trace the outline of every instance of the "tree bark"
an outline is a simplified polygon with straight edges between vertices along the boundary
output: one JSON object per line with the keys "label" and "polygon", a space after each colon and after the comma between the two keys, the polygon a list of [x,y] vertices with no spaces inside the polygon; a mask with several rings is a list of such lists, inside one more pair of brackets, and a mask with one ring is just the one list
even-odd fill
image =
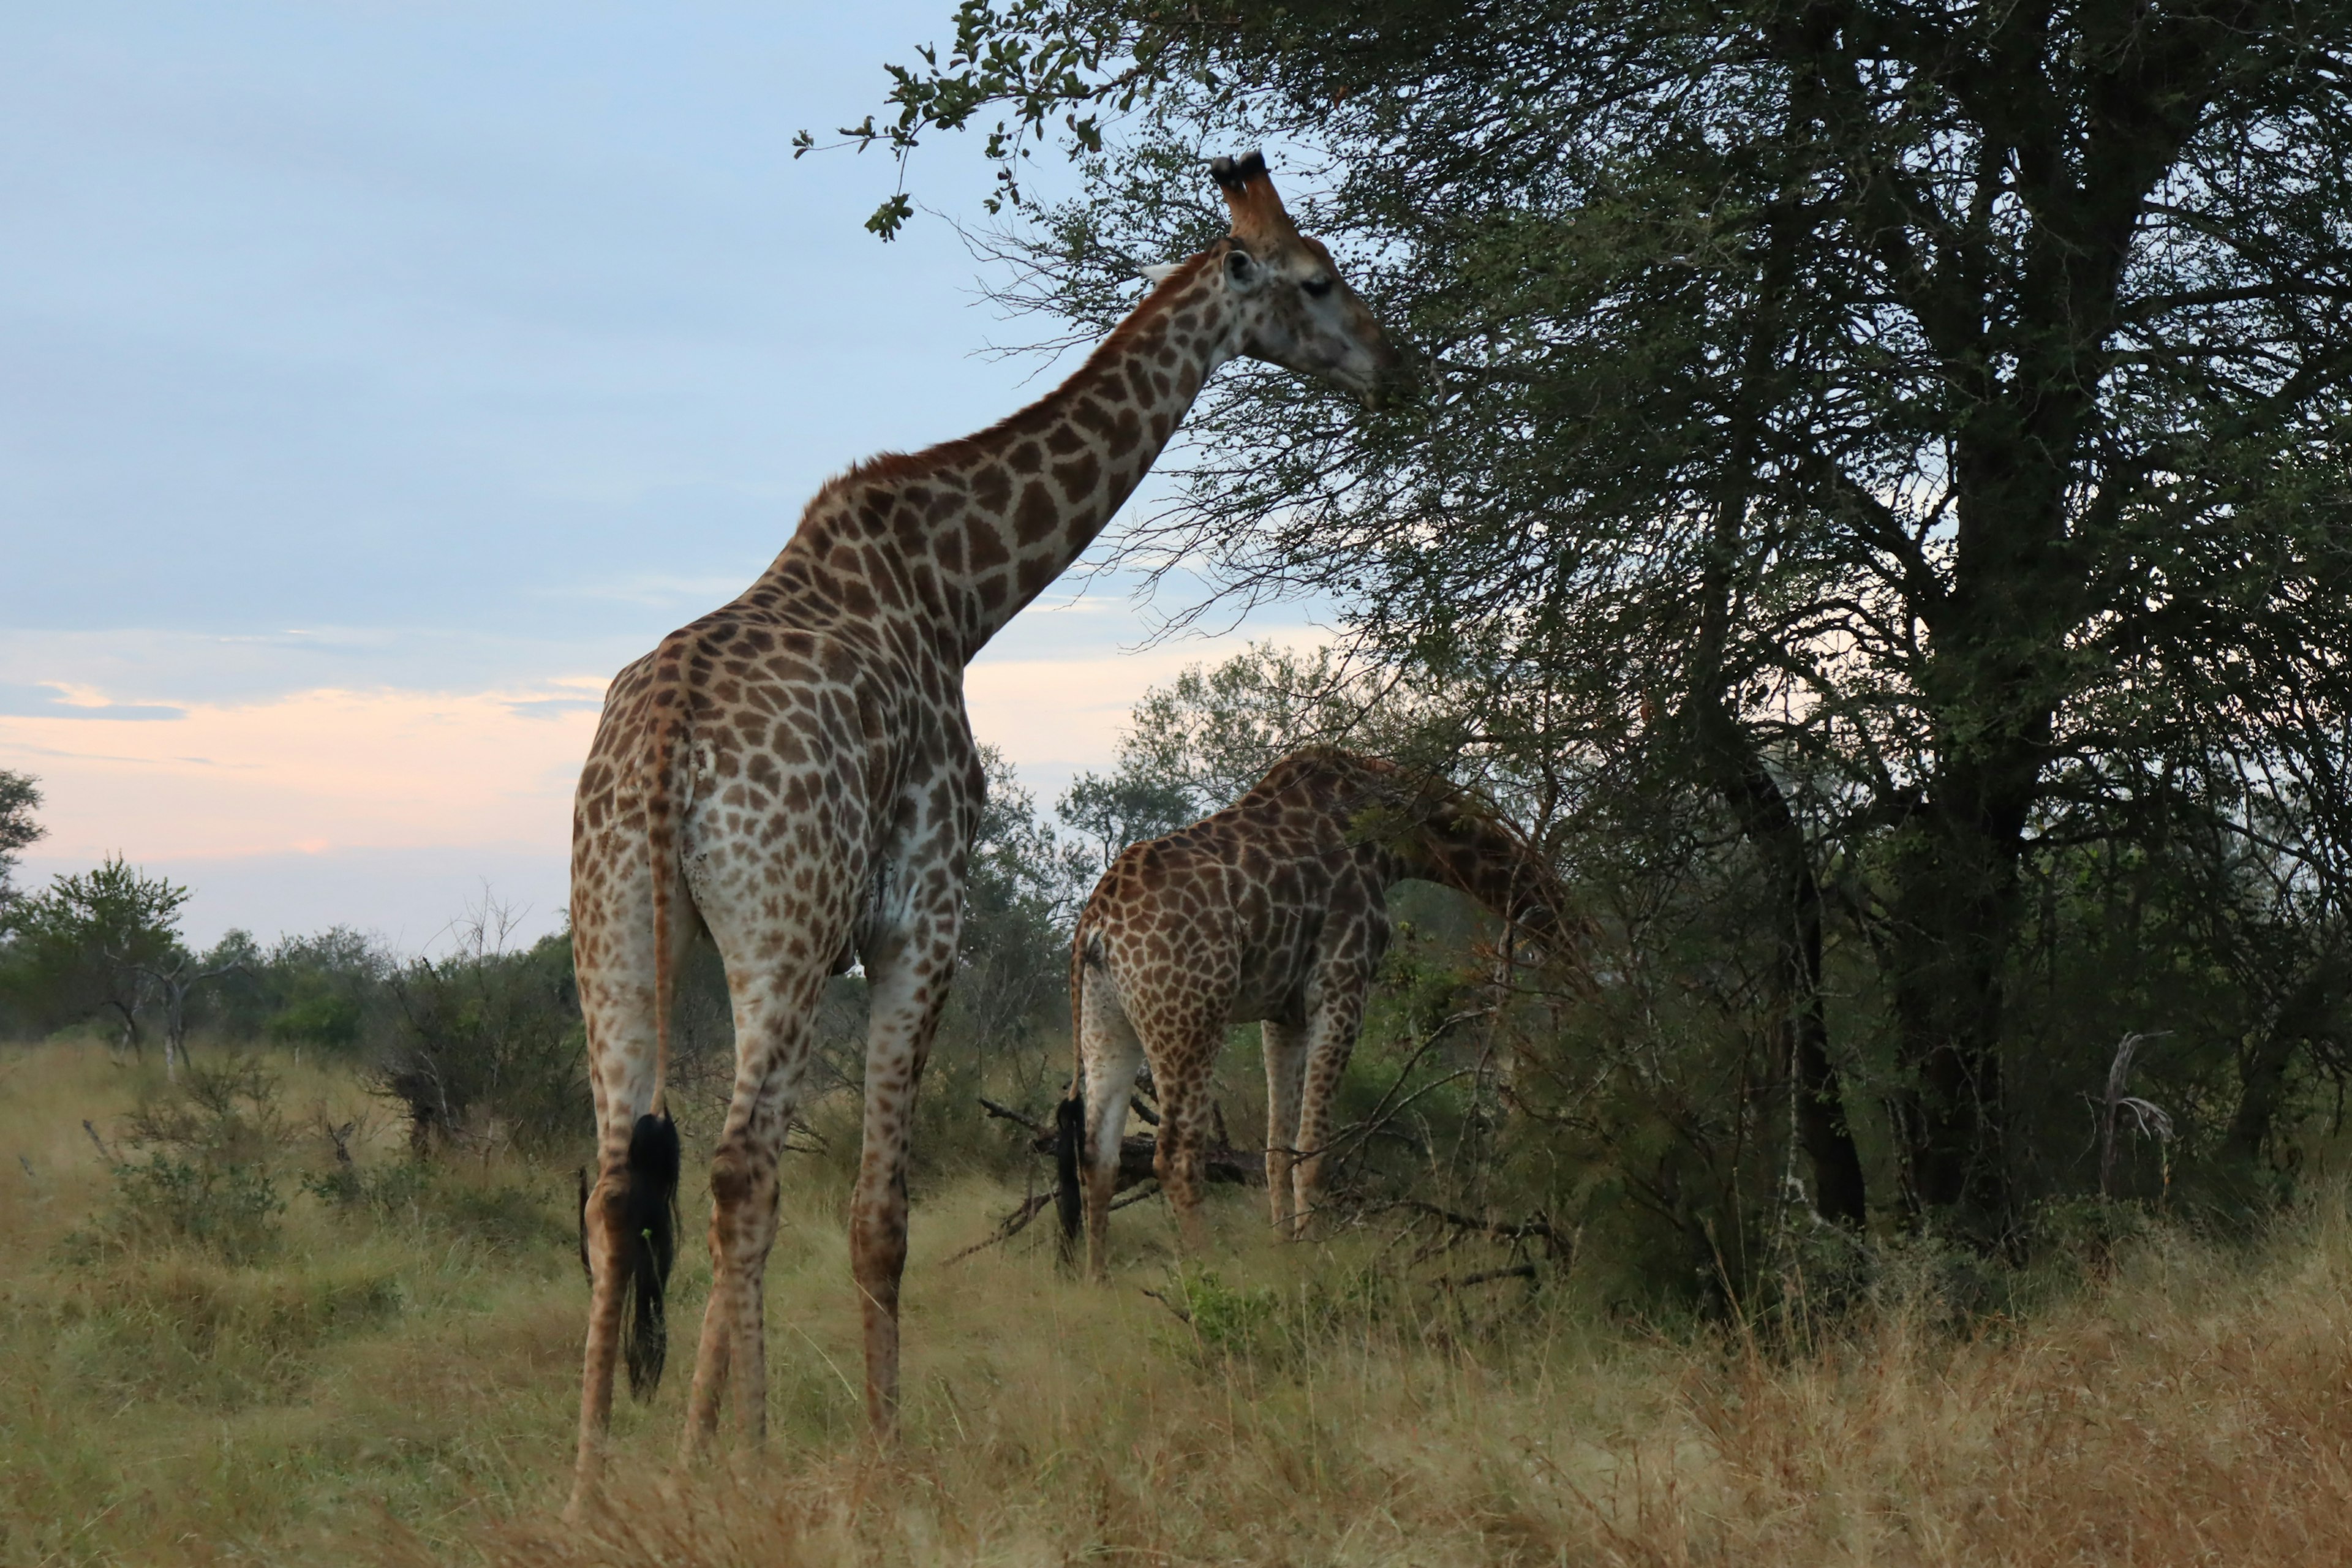
{"label": "tree bark", "polygon": [[1922,805],[1903,826],[1895,860],[1895,995],[1904,1060],[1914,1079],[1902,1096],[1908,1206],[1916,1219],[1926,1211],[1953,1210],[1964,1228],[1988,1239],[2007,1233],[2013,1206],[2002,1090],[2003,973],[2019,921],[2020,874],[2029,821],[2050,746],[2078,585],[2065,550],[2063,467],[2005,462],[1998,442],[1962,454],[1958,563],[1953,590],[1934,618],[1923,680],[1937,721],[1936,765]]}
{"label": "tree bark", "polygon": [[1743,833],[1767,863],[1769,885],[1778,911],[1775,1010],[1780,1021],[1781,1058],[1791,1073],[1798,1136],[1812,1171],[1814,1207],[1823,1218],[1860,1230],[1867,1219],[1864,1176],[1844,1110],[1841,1081],[1831,1058],[1822,989],[1822,897],[1805,836],[1777,782],[1751,758],[1745,767],[1726,767],[1719,784],[1742,815]]}
{"label": "tree bark", "polygon": [[[2008,1232],[2013,1207],[2002,1084],[2003,971],[2016,931],[2024,831],[2042,747],[2017,738],[1989,758],[1980,734],[1974,746],[1942,767],[1930,800],[1905,827],[1895,866],[1893,986],[1903,1060],[1913,1079],[1897,1096],[1906,1172],[1906,1207],[1915,1223],[1932,1211],[1948,1211],[1968,1230],[1989,1241]],[[2016,729],[2047,732],[2047,710]]]}
{"label": "tree bark", "polygon": [[2287,993],[2271,1024],[2253,1048],[2240,1060],[2241,1100],[2219,1150],[2220,1164],[2233,1172],[2251,1175],[2260,1167],[2284,1094],[2286,1077],[2296,1049],[2325,1030],[2336,1000],[2332,973],[2324,966],[2306,972]]}

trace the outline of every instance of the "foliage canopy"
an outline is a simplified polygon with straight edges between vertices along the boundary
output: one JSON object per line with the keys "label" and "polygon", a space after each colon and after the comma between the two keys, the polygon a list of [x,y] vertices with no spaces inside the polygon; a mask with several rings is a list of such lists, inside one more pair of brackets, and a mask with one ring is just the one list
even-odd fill
{"label": "foliage canopy", "polygon": [[[1883,0],[1293,0],[1271,5],[1124,0],[965,0],[950,47],[893,70],[892,120],[852,132],[909,153],[931,132],[989,126],[1000,209],[1024,206],[1024,159],[1056,142],[1076,159],[1085,192],[999,242],[1026,270],[1008,296],[1098,329],[1126,307],[1135,262],[1195,249],[1222,230],[1196,160],[1253,140],[1279,148],[1303,226],[1331,237],[1381,313],[1423,348],[1428,395],[1388,417],[1347,418],[1327,395],[1276,375],[1231,375],[1204,403],[1180,502],[1126,535],[1134,559],[1212,564],[1223,593],[1336,595],[1365,649],[1444,688],[1443,741],[1471,767],[1517,781],[1597,845],[1733,834],[1769,943],[1767,990],[1825,1209],[1858,1214],[1861,1177],[1833,1068],[1879,1037],[1897,1208],[2000,1234],[2025,1192],[2055,1185],[2032,1103],[2097,1089],[2119,1025],[2161,1026],[2162,987],[2124,988],[2134,1016],[2093,1020],[2024,1000],[2074,963],[2035,938],[2080,888],[2131,865],[2166,883],[2167,938],[2133,954],[2143,978],[2183,960],[2241,988],[2242,1029],[2202,1039],[2203,1071],[2236,1068],[2242,1111],[2284,1060],[2265,1041],[2335,1037],[2346,867],[2352,427],[2352,9],[2338,0],[2047,0],[2007,8]],[[1847,943],[1869,1000],[1831,1040],[1823,953]],[[2114,954],[2118,930],[2072,931]]]}

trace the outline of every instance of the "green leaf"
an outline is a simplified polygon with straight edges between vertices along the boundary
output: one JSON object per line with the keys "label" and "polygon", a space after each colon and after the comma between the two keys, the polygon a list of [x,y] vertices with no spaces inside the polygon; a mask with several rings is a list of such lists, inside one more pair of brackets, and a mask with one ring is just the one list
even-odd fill
{"label": "green leaf", "polygon": [[866,221],[865,227],[886,242],[892,240],[913,213],[911,203],[906,193],[895,193],[883,201]]}

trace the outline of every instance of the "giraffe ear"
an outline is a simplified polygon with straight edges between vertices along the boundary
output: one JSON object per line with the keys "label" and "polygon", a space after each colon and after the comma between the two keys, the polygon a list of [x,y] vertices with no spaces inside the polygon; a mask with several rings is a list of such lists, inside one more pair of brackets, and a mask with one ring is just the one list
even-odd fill
{"label": "giraffe ear", "polygon": [[1144,265],[1138,268],[1138,276],[1148,283],[1155,287],[1166,281],[1179,270],[1181,264],[1171,262]]}

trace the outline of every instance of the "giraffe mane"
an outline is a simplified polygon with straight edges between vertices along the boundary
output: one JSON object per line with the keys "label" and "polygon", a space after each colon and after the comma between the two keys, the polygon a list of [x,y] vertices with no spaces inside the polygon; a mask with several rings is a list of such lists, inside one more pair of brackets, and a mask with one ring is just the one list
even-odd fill
{"label": "giraffe mane", "polygon": [[1190,283],[1221,257],[1229,241],[1223,241],[1171,267],[1167,275],[1094,350],[1068,379],[1033,402],[977,432],[910,452],[883,452],[866,458],[824,482],[809,503],[804,517],[845,490],[866,484],[904,482],[982,458],[1022,437],[1039,433],[1058,416],[1059,405],[1102,376],[1104,364],[1125,354],[1134,341],[1176,307]]}

